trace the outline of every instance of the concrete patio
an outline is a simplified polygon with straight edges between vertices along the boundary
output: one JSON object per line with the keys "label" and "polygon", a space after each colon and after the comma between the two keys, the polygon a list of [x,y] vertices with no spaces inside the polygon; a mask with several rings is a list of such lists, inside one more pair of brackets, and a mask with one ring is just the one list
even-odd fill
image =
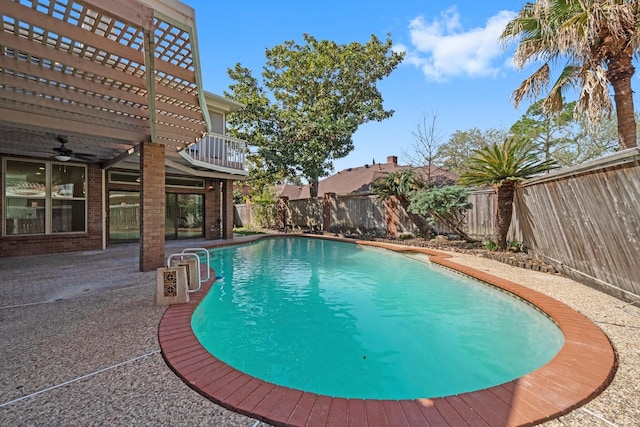
{"label": "concrete patio", "polygon": [[[2,279],[2,301],[0,305],[0,358],[5,361],[0,377],[0,425],[161,425],[256,426],[265,424],[217,406],[188,387],[167,367],[160,353],[157,337],[158,324],[166,308],[155,306],[155,272],[138,272],[138,244],[111,246],[104,251],[0,259],[0,272]],[[640,418],[640,347],[640,309],[560,276],[519,269],[472,255],[453,254],[455,261],[525,285],[556,298],[589,317],[609,336],[618,354],[620,365],[613,382],[602,394],[584,406],[545,425],[554,426],[634,426]],[[211,241],[183,241],[167,243],[166,256],[185,247],[211,245]]]}

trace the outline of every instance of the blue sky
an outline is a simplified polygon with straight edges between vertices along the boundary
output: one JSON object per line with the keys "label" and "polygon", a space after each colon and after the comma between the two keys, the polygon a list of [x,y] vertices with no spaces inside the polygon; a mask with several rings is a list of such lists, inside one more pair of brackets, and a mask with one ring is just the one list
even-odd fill
{"label": "blue sky", "polygon": [[239,62],[252,70],[254,77],[260,77],[265,60],[265,49],[281,44],[288,39],[302,42],[302,34],[308,33],[319,39],[328,39],[342,44],[354,41],[365,43],[373,33],[383,41],[389,32],[395,46],[408,52],[405,60],[388,78],[379,83],[385,108],[395,110],[393,117],[382,122],[372,122],[362,125],[353,136],[355,148],[348,156],[333,163],[336,171],[373,162],[385,162],[388,155],[397,155],[403,164],[404,152],[411,152],[418,124],[426,114],[428,118],[437,113],[436,130],[445,142],[455,130],[502,128],[507,129],[524,114],[529,104],[528,99],[516,111],[510,99],[512,92],[536,67],[520,71],[514,68],[511,59],[513,48],[505,51],[497,39],[507,21],[514,16],[525,2],[461,0],[456,2],[402,0],[353,0],[313,2],[302,0],[245,0],[222,2],[207,0],[182,0],[196,11],[198,40],[204,88],[208,91],[222,95],[231,82],[225,71]]}

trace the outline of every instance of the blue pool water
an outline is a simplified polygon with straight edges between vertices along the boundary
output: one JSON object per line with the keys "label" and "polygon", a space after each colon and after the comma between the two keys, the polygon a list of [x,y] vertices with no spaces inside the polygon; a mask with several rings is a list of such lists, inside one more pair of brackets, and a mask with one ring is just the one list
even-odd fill
{"label": "blue pool water", "polygon": [[216,357],[237,369],[260,379],[291,388],[337,397],[380,399],[407,399],[444,396],[482,389],[515,379],[544,365],[560,350],[564,339],[556,325],[536,309],[487,285],[429,263],[424,256],[409,256],[386,250],[327,240],[293,237],[263,239],[253,243],[213,250],[211,264],[222,279],[216,283],[194,312],[191,326],[203,346]]}

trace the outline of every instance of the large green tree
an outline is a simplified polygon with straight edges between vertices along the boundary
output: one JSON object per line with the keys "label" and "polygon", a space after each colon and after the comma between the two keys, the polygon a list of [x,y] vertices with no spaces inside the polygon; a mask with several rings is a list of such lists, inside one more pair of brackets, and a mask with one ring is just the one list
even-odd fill
{"label": "large green tree", "polygon": [[587,123],[585,119],[579,119],[577,132],[573,143],[567,144],[560,144],[555,151],[554,157],[560,166],[570,166],[582,163],[586,161],[600,157],[606,154],[614,152],[618,147],[618,141],[617,122],[614,116],[610,118],[606,118],[594,125]]}
{"label": "large green tree", "polygon": [[544,100],[544,108],[549,111],[562,111],[564,90],[576,87],[581,89],[575,111],[585,114],[592,121],[599,121],[613,110],[608,83],[613,89],[618,125],[619,146],[623,149],[636,146],[636,126],[631,85],[631,79],[635,71],[632,60],[639,50],[640,34],[638,30],[640,19],[640,5],[638,0],[539,0],[526,3],[516,17],[508,23],[501,36],[504,43],[518,42],[514,57],[515,63],[521,68],[530,63],[542,61],[542,65],[514,91],[513,98],[516,107],[527,94],[537,98],[539,93],[549,85],[551,63],[565,61],[565,66]]}
{"label": "large green tree", "polygon": [[354,42],[342,45],[328,40],[317,41],[312,35],[304,34],[302,44],[289,40],[266,51],[266,62],[262,74],[263,86],[253,77],[250,70],[238,64],[227,72],[234,81],[227,96],[245,104],[247,108],[231,115],[229,121],[234,135],[248,139],[258,147],[258,153],[264,157],[269,168],[301,174],[309,183],[312,198],[317,196],[319,179],[333,171],[333,160],[344,157],[354,149],[352,136],[361,124],[371,121],[381,121],[391,116],[393,111],[384,109],[382,96],[377,87],[378,82],[389,75],[402,61],[405,53],[393,52],[390,37],[383,42],[373,35],[365,44]]}
{"label": "large green tree", "polygon": [[436,164],[457,175],[461,175],[468,170],[468,163],[475,150],[479,149],[485,146],[499,143],[507,137],[507,131],[498,129],[490,129],[482,131],[478,128],[473,128],[463,131],[457,129],[450,137],[448,141],[440,145],[436,151],[435,160]]}
{"label": "large green tree", "polygon": [[539,100],[530,106],[522,117],[511,127],[510,132],[515,135],[521,135],[530,138],[533,142],[538,144],[539,149],[543,153],[545,160],[557,159],[554,154],[556,149],[573,143],[574,139],[574,131],[577,127],[573,112],[575,106],[575,102],[566,103],[561,112],[554,112],[546,111],[543,107],[543,101]]}
{"label": "large green tree", "polygon": [[486,185],[497,186],[497,200],[496,219],[494,229],[494,239],[500,250],[506,250],[507,243],[506,238],[511,223],[514,194],[517,183],[535,175],[546,171],[556,166],[554,162],[540,159],[538,148],[535,143],[524,137],[512,137],[499,144],[492,144],[475,151],[469,165],[469,170],[458,179],[460,185]]}

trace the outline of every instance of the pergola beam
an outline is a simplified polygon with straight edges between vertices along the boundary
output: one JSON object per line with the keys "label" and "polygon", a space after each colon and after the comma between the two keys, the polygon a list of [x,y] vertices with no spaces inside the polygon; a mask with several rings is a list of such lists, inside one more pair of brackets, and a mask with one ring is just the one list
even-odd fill
{"label": "pergola beam", "polygon": [[[59,108],[65,111],[83,113],[97,118],[108,119],[113,119],[115,112],[119,121],[133,125],[140,124],[139,118],[148,119],[148,111],[144,108],[136,107],[123,103],[104,99],[81,92],[66,89],[38,81],[33,81],[7,74],[0,76],[0,81],[26,91],[32,91],[42,95],[11,92],[0,93],[0,97],[4,97],[26,103],[31,99],[34,104],[46,106],[50,108]],[[56,102],[55,97],[61,100]]]}
{"label": "pergola beam", "polygon": [[[73,41],[77,41],[105,52],[140,64],[144,64],[144,56],[142,51],[134,49],[121,43],[116,43],[104,37],[43,13],[36,12],[34,13],[39,13],[37,23],[38,26],[56,34],[61,37],[65,37]],[[23,22],[33,23],[34,11],[30,8],[19,3],[10,1],[3,1],[3,13]]]}
{"label": "pergola beam", "polygon": [[72,67],[76,70],[81,70],[95,74],[117,82],[125,83],[138,88],[145,89],[145,81],[144,77],[135,76],[110,67],[105,66],[98,62],[94,62],[76,55],[58,50],[56,48],[44,45],[18,36],[12,35],[6,32],[0,31],[0,45],[39,57],[48,59],[52,61]]}
{"label": "pergola beam", "polygon": [[156,119],[159,123],[163,123],[174,126],[190,128],[198,131],[204,134],[205,130],[204,123],[195,119],[191,120],[187,120],[183,117],[175,117],[171,114],[168,113],[163,110],[159,110],[157,116],[156,114]]}
{"label": "pergola beam", "polygon": [[111,16],[116,16],[123,21],[137,27],[150,29],[153,28],[153,22],[154,10],[141,2],[126,0],[108,0],[108,10],[104,8],[105,0],[83,0],[84,4],[90,5],[92,9],[105,13]]}
{"label": "pergola beam", "polygon": [[104,112],[103,114],[97,109],[85,107],[73,103],[55,101],[41,96],[35,97],[31,94],[27,94],[16,92],[2,93],[2,98],[6,101],[5,105],[24,111],[37,110],[42,114],[47,116],[62,117],[72,116],[89,125],[98,126],[108,126],[137,131],[137,130],[147,128],[140,119]]}
{"label": "pergola beam", "polygon": [[142,105],[146,105],[146,89],[140,93],[133,92],[98,83],[92,80],[87,79],[59,72],[31,63],[14,58],[14,59],[5,61],[3,65],[6,69],[25,74],[57,83],[61,86],[68,87],[88,92],[99,94],[106,98]]}
{"label": "pergola beam", "polygon": [[159,110],[164,111],[168,113],[175,114],[199,121],[203,120],[201,111],[197,110],[191,110],[187,108],[182,107],[180,104],[167,102],[164,97],[156,100],[156,108]]}
{"label": "pergola beam", "polygon": [[182,148],[186,148],[183,146],[194,144],[203,134],[199,134],[196,138],[196,130],[172,126],[162,123],[157,123],[158,134],[159,138],[160,136],[167,139],[172,139],[179,140],[184,142]]}
{"label": "pergola beam", "polygon": [[65,133],[70,132],[90,135],[101,138],[110,139],[116,138],[126,141],[141,141],[148,140],[150,136],[147,129],[135,131],[124,129],[117,123],[104,121],[87,121],[78,116],[63,112],[57,113],[49,111],[43,111],[43,109],[32,105],[23,105],[21,109],[18,105],[10,105],[8,106],[3,104],[0,108],[0,116],[1,120],[29,127],[35,123],[37,126],[50,129],[56,133]]}
{"label": "pergola beam", "polygon": [[157,123],[157,137],[168,140],[174,141],[174,143],[179,143],[180,148],[183,148],[187,146],[196,142],[195,134],[193,130],[185,129],[177,128],[179,127],[169,126],[161,123]]}

